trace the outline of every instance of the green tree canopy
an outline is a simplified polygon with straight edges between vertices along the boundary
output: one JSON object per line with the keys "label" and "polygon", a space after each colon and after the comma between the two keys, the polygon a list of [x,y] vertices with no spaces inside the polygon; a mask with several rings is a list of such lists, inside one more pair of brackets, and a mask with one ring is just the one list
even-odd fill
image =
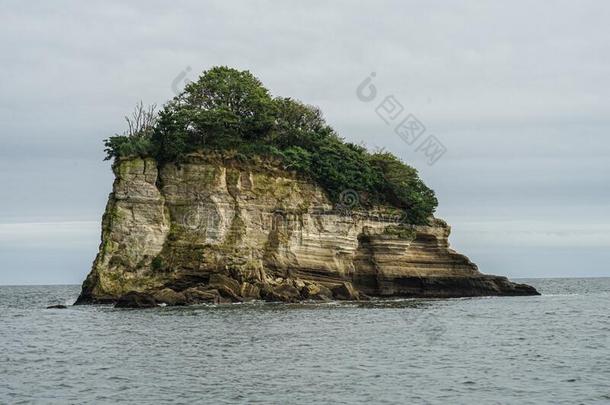
{"label": "green tree canopy", "polygon": [[402,162],[392,154],[384,152],[370,154],[364,147],[344,142],[325,121],[319,109],[290,98],[272,97],[262,83],[248,71],[242,71],[222,66],[205,71],[196,82],[189,83],[182,93],[167,103],[145,130],[111,137],[105,141],[107,158],[126,156],[153,156],[161,163],[178,161],[188,153],[199,150],[233,151],[247,159],[254,156],[266,155],[282,159],[285,168],[296,171],[321,185],[333,201],[338,201],[342,193],[348,190],[358,193],[361,206],[389,205],[406,211],[408,220],[413,223],[425,223],[436,209],[437,201],[433,191],[422,182],[416,170]]}

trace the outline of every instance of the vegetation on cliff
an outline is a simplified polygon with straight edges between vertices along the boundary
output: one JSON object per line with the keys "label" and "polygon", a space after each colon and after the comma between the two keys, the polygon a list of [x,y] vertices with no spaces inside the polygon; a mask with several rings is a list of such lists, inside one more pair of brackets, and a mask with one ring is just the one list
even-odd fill
{"label": "vegetation on cliff", "polygon": [[272,97],[262,83],[248,71],[240,71],[226,67],[216,67],[204,72],[196,82],[189,83],[181,94],[168,102],[158,113],[139,105],[132,116],[127,118],[129,129],[122,135],[116,135],[105,140],[107,159],[132,156],[153,157],[160,163],[178,162],[189,153],[201,150],[220,151],[233,151],[238,158],[247,161],[256,156],[267,156],[282,160],[285,168],[307,176],[325,188],[332,201],[339,202],[341,194],[347,190],[357,192],[361,206],[389,205],[405,211],[407,220],[412,223],[424,223],[435,211],[437,202],[434,192],[421,181],[416,170],[387,152],[370,153],[362,146],[344,142],[325,121],[319,109],[290,98]]}

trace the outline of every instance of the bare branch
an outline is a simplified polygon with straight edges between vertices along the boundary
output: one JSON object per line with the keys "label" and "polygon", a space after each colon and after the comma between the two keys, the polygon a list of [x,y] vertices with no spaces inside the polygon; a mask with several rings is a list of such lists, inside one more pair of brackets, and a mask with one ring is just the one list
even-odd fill
{"label": "bare branch", "polygon": [[157,121],[156,104],[153,104],[145,108],[141,100],[136,106],[130,116],[125,116],[128,128],[124,133],[125,136],[132,137],[145,137],[149,136]]}

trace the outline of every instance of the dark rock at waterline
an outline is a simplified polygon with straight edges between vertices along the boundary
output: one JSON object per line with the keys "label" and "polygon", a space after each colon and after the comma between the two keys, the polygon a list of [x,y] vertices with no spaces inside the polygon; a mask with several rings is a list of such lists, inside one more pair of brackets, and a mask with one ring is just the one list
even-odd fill
{"label": "dark rock at waterline", "polygon": [[170,306],[183,306],[188,304],[188,300],[186,296],[183,292],[177,292],[172,289],[168,288],[161,289],[162,290],[155,292],[153,297],[157,303],[163,303]]}
{"label": "dark rock at waterline", "polygon": [[221,296],[232,301],[237,302],[243,301],[240,295],[241,289],[241,284],[236,280],[226,275],[221,274],[217,273],[210,274],[208,288],[217,290]]}
{"label": "dark rock at waterline", "polygon": [[261,293],[266,301],[273,302],[285,302],[289,303],[293,302],[297,302],[301,300],[301,296],[299,290],[295,287],[287,282],[284,282],[275,286],[265,286]]}
{"label": "dark rock at waterline", "polygon": [[[465,277],[401,277],[385,278],[381,277],[377,280],[376,289],[373,294],[384,297],[434,298],[447,298],[489,296],[520,296],[541,295],[535,288],[526,284],[520,284],[509,281],[506,277],[481,274],[477,276]],[[358,286],[370,291],[367,284]]]}
{"label": "dark rock at waterline", "polygon": [[352,284],[348,282],[345,282],[333,288],[332,291],[334,297],[339,300],[359,300],[359,293],[354,288]]}
{"label": "dark rock at waterline", "polygon": [[233,301],[223,298],[220,294],[218,290],[214,289],[210,289],[204,286],[195,286],[184,291],[188,304],[210,304],[229,303]]}
{"label": "dark rock at waterline", "polygon": [[510,282],[506,277],[482,275],[475,277],[397,277],[387,280],[380,277],[375,284],[365,284],[362,280],[356,285],[346,281],[325,284],[312,281],[304,281],[300,279],[278,278],[268,283],[254,284],[238,280],[227,274],[216,273],[211,275],[208,283],[201,283],[180,292],[168,287],[144,292],[131,291],[121,296],[116,303],[116,308],[150,308],[162,304],[173,306],[204,304],[224,304],[262,299],[269,302],[280,302],[293,303],[311,300],[326,301],[330,299],[359,301],[371,299],[370,293],[379,297],[442,298],[488,296],[506,296],[539,295],[537,291],[529,285]]}
{"label": "dark rock at waterline", "polygon": [[115,305],[115,308],[151,308],[157,306],[157,302],[153,296],[149,294],[141,292],[130,291],[119,298]]}

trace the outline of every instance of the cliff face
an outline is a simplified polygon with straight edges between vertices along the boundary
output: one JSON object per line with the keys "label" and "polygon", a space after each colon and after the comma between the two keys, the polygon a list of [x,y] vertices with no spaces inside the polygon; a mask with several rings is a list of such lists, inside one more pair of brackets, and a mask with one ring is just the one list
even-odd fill
{"label": "cliff face", "polygon": [[119,161],[113,166],[116,178],[102,222],[102,242],[91,272],[84,283],[78,303],[115,302],[130,291],[145,292],[159,302],[175,305],[203,302],[223,302],[256,299],[295,301],[303,299],[365,299],[369,296],[445,297],[489,295],[520,295],[537,294],[532,287],[512,283],[503,277],[482,275],[468,258],[449,249],[450,226],[438,218],[429,226],[410,227],[399,224],[397,216],[385,211],[335,210],[322,189],[270,164],[254,167],[212,160],[208,157],[190,156],[186,163],[164,165],[161,169],[153,159],[132,159]]}

